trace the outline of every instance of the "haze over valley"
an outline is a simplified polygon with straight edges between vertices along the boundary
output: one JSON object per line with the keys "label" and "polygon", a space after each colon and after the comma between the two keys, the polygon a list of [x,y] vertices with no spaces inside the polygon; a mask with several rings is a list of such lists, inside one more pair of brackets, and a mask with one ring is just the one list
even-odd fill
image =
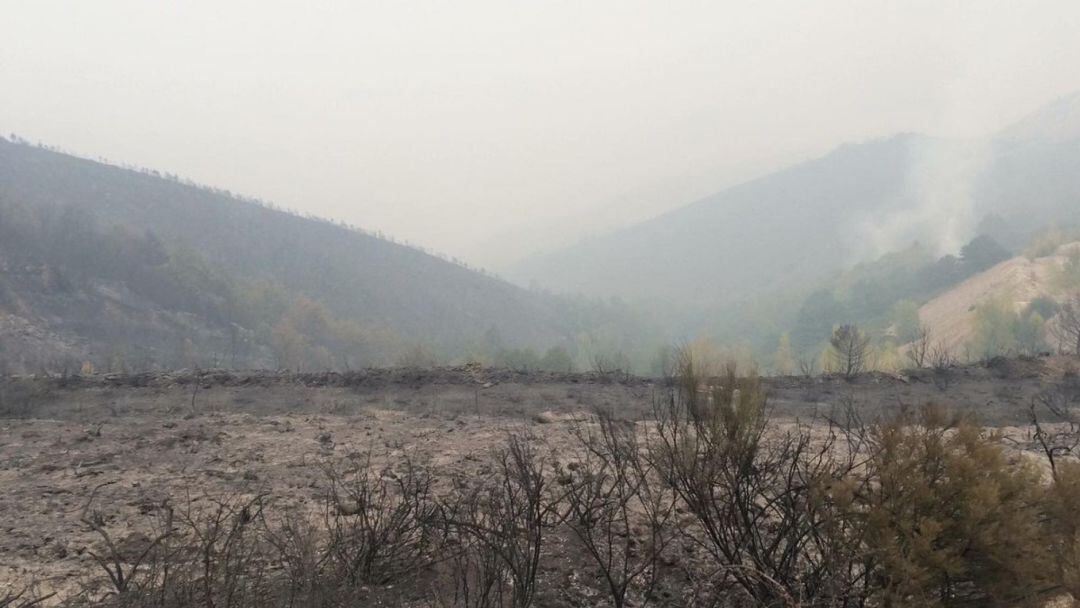
{"label": "haze over valley", "polygon": [[[425,249],[394,243],[391,237],[291,212],[148,170],[123,169],[31,145],[17,136],[0,143],[0,195],[5,211],[6,333],[26,347],[9,347],[11,371],[81,367],[139,369],[202,366],[347,369],[417,360],[537,366],[546,354],[553,369],[589,369],[599,358],[638,373],[661,373],[667,345],[702,340],[767,361],[785,334],[794,339],[794,357],[810,357],[824,348],[832,324],[861,323],[879,333],[882,351],[904,346],[891,332],[898,304],[919,306],[969,277],[1021,252],[1047,231],[1070,231],[1080,218],[1080,94],[1053,101],[986,139],[945,139],[907,133],[839,147],[821,157],[787,166],[665,213],[513,264],[503,275],[493,275]],[[940,269],[976,239],[990,243],[993,255],[969,268]],[[1046,298],[1067,292],[1047,286]]]}
{"label": "haze over valley", "polygon": [[258,1],[0,0],[0,608],[581,608],[935,608],[1080,606],[1080,35],[1080,4],[1074,1],[666,3],[602,0],[587,3]]}

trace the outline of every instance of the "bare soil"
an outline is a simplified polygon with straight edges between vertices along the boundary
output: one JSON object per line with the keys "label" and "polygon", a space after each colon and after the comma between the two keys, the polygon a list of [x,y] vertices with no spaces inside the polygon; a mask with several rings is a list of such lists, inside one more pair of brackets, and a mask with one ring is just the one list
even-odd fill
{"label": "bare soil", "polygon": [[[568,431],[576,416],[604,407],[630,419],[647,418],[664,390],[664,381],[613,375],[524,373],[473,368],[428,370],[371,370],[346,374],[291,374],[264,372],[191,372],[58,378],[8,378],[0,386],[0,466],[0,592],[37,580],[42,592],[74,593],[97,568],[86,551],[99,542],[78,518],[93,489],[105,483],[94,502],[106,508],[107,524],[117,539],[137,538],[148,515],[167,498],[267,492],[284,505],[315,506],[325,494],[324,464],[368,452],[387,465],[407,457],[432,467],[444,485],[485,465],[489,451],[503,444],[509,432],[527,428],[559,452],[573,443]],[[934,402],[977,414],[986,425],[1014,427],[1013,433],[1025,433],[1029,404],[1036,393],[1074,373],[1077,361],[1060,357],[994,361],[985,366],[913,371],[900,375],[870,374],[853,379],[788,377],[765,379],[775,417],[813,420],[851,405],[867,419]],[[541,574],[556,589],[581,588],[587,575],[576,564],[549,564]]]}

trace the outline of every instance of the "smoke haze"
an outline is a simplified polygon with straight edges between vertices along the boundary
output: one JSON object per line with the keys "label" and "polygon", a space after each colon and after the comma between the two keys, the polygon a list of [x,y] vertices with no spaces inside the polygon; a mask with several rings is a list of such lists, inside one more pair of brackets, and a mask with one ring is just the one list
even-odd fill
{"label": "smoke haze", "polygon": [[[524,5],[503,2],[415,3],[184,2],[163,4],[129,0],[81,2],[0,0],[5,32],[0,51],[0,129],[86,155],[157,168],[327,217],[341,219],[493,267],[633,218],[654,215],[771,168],[825,152],[839,143],[910,131],[940,136],[981,136],[1080,86],[1075,70],[1080,51],[1080,5],[1070,0],[1030,3],[964,2],[684,3],[601,2]],[[924,222],[940,222],[949,247],[969,230],[960,183],[941,186],[933,175],[924,178]],[[874,228],[883,245],[905,237],[908,228]]]}

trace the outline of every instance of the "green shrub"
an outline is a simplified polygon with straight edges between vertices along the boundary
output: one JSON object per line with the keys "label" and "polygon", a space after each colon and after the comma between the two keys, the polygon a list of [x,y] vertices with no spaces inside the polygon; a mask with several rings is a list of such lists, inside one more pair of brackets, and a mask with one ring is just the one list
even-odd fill
{"label": "green shrub", "polygon": [[863,538],[866,571],[880,587],[880,598],[884,605],[946,606],[975,601],[1013,605],[1037,596],[1040,590],[1049,584],[1051,559],[1042,522],[1045,509],[1045,491],[1040,472],[1026,461],[1010,462],[1000,435],[986,431],[965,419],[949,420],[941,408],[927,407],[914,419],[900,419],[870,428],[868,435],[870,454],[865,469],[846,481],[836,503]]}

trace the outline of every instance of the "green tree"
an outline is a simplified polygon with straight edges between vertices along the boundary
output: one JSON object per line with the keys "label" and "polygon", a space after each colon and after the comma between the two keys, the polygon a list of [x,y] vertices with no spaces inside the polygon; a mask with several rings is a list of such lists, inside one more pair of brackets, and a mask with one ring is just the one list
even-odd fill
{"label": "green tree", "polygon": [[1020,351],[1027,354],[1036,354],[1047,350],[1045,320],[1038,312],[1032,312],[1017,319],[1014,326],[1014,330],[1017,346]]}
{"label": "green tree", "polygon": [[961,259],[969,272],[980,272],[1010,258],[1011,253],[990,237],[985,235],[980,235],[963,247],[961,251]]}
{"label": "green tree", "polygon": [[974,327],[974,335],[972,341],[972,351],[982,358],[987,359],[1012,353],[1017,350],[1017,346],[1015,327],[1019,319],[1010,301],[999,297],[990,299],[977,306],[975,312],[973,321]]}
{"label": "green tree", "polygon": [[303,335],[289,319],[284,318],[273,327],[271,346],[279,369],[287,369],[302,371],[303,364],[309,344]]}
{"label": "green tree", "polygon": [[812,293],[803,303],[799,311],[794,329],[791,336],[795,347],[799,352],[816,349],[833,328],[842,323],[847,312],[846,307],[842,302],[838,300],[832,291],[824,289]]}
{"label": "green tree", "polygon": [[1044,319],[1049,319],[1055,316],[1059,311],[1061,307],[1057,301],[1048,296],[1039,296],[1030,302],[1027,308],[1027,314],[1038,313]]}

